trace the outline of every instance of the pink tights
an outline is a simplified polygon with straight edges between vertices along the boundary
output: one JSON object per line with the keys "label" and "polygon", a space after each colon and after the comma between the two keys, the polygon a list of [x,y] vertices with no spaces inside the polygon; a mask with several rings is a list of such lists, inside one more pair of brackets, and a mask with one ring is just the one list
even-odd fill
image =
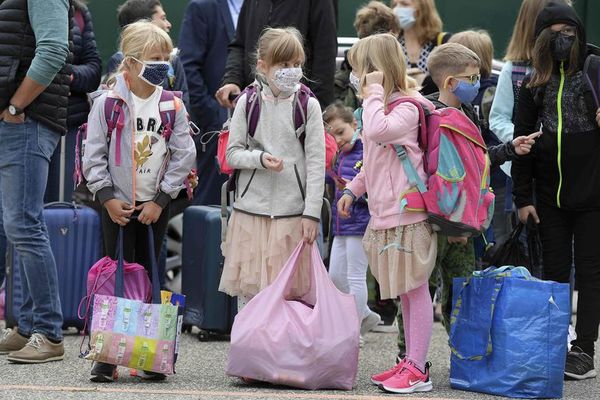
{"label": "pink tights", "polygon": [[407,355],[408,360],[412,361],[420,370],[424,372],[428,350],[432,333],[433,321],[433,311],[431,297],[429,291],[428,283],[426,281],[424,284],[400,296],[406,345]]}

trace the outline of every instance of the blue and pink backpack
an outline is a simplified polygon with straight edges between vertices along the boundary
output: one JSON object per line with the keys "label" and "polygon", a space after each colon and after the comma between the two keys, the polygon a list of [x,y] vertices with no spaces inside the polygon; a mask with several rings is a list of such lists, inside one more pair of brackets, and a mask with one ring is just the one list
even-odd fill
{"label": "blue and pink backpack", "polygon": [[477,126],[460,110],[453,108],[447,108],[430,111],[415,99],[403,98],[388,105],[389,111],[400,103],[409,102],[418,109],[420,125],[419,132],[419,144],[425,155],[424,166],[428,178],[425,183],[420,177],[409,159],[403,145],[393,145],[411,185],[411,189],[401,195],[400,207],[408,211],[425,211],[434,230],[449,236],[479,236],[490,224],[494,209],[494,195],[490,188],[490,162],[485,143]]}
{"label": "blue and pink backpack", "polygon": [[[107,137],[107,141],[109,144],[114,133],[117,143],[120,143],[124,126],[124,118],[123,107],[124,101],[109,89],[104,105],[104,112],[106,123],[108,128]],[[161,134],[168,144],[174,126],[177,112],[181,106],[175,98],[181,99],[181,92],[175,91],[162,90],[161,96],[159,102],[159,108],[162,130]],[[75,163],[75,168],[73,176],[74,183],[76,187],[80,185],[84,179],[82,171],[82,158],[84,150],[84,144],[87,137],[87,122],[79,127],[76,136]],[[190,176],[184,181],[189,201],[193,196],[193,189],[190,184],[190,178],[197,173],[195,169],[190,172]],[[121,146],[116,146],[115,158],[115,162],[118,167],[121,163]],[[194,136],[197,132],[197,128],[190,120],[190,134]]]}

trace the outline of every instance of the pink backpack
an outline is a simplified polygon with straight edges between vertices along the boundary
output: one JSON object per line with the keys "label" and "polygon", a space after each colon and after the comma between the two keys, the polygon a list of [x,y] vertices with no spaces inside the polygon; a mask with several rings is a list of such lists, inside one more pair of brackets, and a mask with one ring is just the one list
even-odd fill
{"label": "pink backpack", "polygon": [[416,211],[426,211],[433,229],[449,236],[477,236],[489,226],[494,212],[494,195],[490,189],[490,162],[485,143],[477,126],[460,110],[453,108],[447,108],[430,111],[415,99],[403,98],[389,105],[390,109],[403,102],[408,102],[418,107],[420,123],[419,143],[425,154],[424,166],[428,177],[426,182],[422,181],[409,159],[403,146],[397,145],[393,146],[401,162],[411,185],[415,190],[408,191],[401,197],[401,208]]}

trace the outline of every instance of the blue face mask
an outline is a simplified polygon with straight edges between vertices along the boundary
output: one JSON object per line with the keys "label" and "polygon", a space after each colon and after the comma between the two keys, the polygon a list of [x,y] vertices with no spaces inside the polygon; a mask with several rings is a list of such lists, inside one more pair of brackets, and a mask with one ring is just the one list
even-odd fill
{"label": "blue face mask", "polygon": [[138,76],[144,81],[149,84],[155,86],[161,85],[168,74],[170,66],[170,62],[160,61],[141,61],[134,58],[135,60],[143,65],[141,70]]}
{"label": "blue face mask", "polygon": [[454,90],[452,91],[455,96],[464,104],[470,104],[476,97],[479,91],[480,87],[480,82],[478,81],[474,84],[469,83],[458,79],[458,84]]}
{"label": "blue face mask", "polygon": [[413,27],[416,21],[415,14],[415,9],[411,7],[402,7],[398,6],[394,8],[394,12],[399,20],[400,27],[405,30]]}

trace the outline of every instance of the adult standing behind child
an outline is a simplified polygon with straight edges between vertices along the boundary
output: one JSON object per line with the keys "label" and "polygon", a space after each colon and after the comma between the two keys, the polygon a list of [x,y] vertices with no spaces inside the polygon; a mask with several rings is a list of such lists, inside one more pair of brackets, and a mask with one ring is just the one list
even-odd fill
{"label": "adult standing behind child", "polygon": [[334,200],[332,204],[333,224],[332,228],[334,236],[329,265],[329,274],[336,287],[343,292],[352,294],[355,298],[358,316],[361,323],[361,343],[365,342],[363,336],[381,322],[381,317],[376,313],[370,310],[367,304],[368,297],[367,278],[368,260],[362,245],[362,239],[370,219],[366,197],[361,197],[353,206],[351,216],[347,218],[340,218],[337,212],[337,203],[342,196],[347,184],[362,170],[363,160],[363,144],[360,138],[353,140],[357,124],[352,109],[347,107],[340,103],[334,103],[328,107],[323,114],[323,119],[328,133],[335,138],[338,148],[338,156],[330,174],[333,178],[336,187]]}
{"label": "adult standing behind child", "polygon": [[401,363],[387,371],[373,376],[372,381],[388,392],[405,393],[430,391],[432,386],[429,376],[429,366],[426,361],[433,326],[433,310],[428,288],[429,277],[435,265],[436,247],[436,236],[427,220],[425,212],[400,210],[399,195],[409,189],[408,177],[392,145],[396,144],[404,146],[411,161],[416,167],[422,179],[426,179],[423,167],[423,154],[418,142],[419,119],[417,107],[408,103],[395,104],[403,98],[415,98],[432,110],[434,106],[414,89],[415,82],[407,77],[405,56],[395,36],[388,34],[376,34],[360,40],[353,46],[348,55],[353,72],[359,83],[359,94],[363,99],[363,169],[349,184],[338,204],[338,212],[343,218],[351,215],[353,203],[368,192],[371,219],[363,240],[371,270],[380,285],[382,299],[401,297],[404,317],[404,329],[407,339],[407,356]]}
{"label": "adult standing behind child", "polygon": [[[593,49],[586,47],[586,33],[583,25],[573,8],[560,2],[550,2],[538,15],[535,25],[535,43],[532,55],[533,73],[525,79],[521,87],[515,118],[514,136],[526,135],[539,129],[540,121],[542,134],[531,155],[514,162],[512,166],[515,200],[520,220],[525,223],[530,216],[539,224],[543,253],[543,279],[566,283],[570,282],[572,265],[574,258],[577,285],[579,292],[577,308],[576,337],[566,358],[565,377],[578,380],[596,377],[594,354],[600,320],[600,249],[598,245],[596,228],[600,223],[600,157],[600,110],[595,101],[588,97],[590,89],[582,71],[586,58]],[[590,74],[597,78],[598,70]]]}
{"label": "adult standing behind child", "polygon": [[[195,147],[189,132],[189,124],[183,102],[175,96],[171,101],[162,98],[164,89],[160,85],[168,73],[170,54],[173,49],[171,40],[166,32],[150,22],[137,22],[127,26],[122,32],[120,49],[124,57],[118,74],[108,80],[109,90],[103,92],[94,102],[88,119],[87,136],[83,158],[83,170],[89,190],[96,196],[102,205],[102,229],[106,255],[115,257],[117,245],[116,240],[119,230],[123,229],[123,256],[126,261],[139,263],[148,269],[150,265],[150,252],[158,259],[168,223],[170,203],[184,187],[184,182],[195,162]],[[128,134],[121,135],[113,133],[110,142],[107,138],[108,130],[105,113],[105,104],[109,96],[122,100],[123,128]],[[116,376],[116,366],[102,363],[94,363],[91,381],[102,382],[112,382]],[[171,128],[161,125],[161,109],[176,109],[175,119]],[[140,371],[137,376],[155,380],[164,379],[165,375]],[[149,249],[147,238],[147,224],[152,227],[154,235],[154,249]]]}
{"label": "adult standing behind child", "polygon": [[[251,298],[275,280],[287,260],[301,240],[312,244],[317,236],[323,199],[325,171],[325,153],[324,130],[320,106],[316,98],[309,98],[307,109],[304,144],[299,139],[292,117],[305,59],[302,36],[296,28],[266,28],[258,41],[255,83],[260,109],[254,137],[249,137],[246,110],[247,95],[243,94],[237,101],[231,122],[226,162],[238,171],[235,175],[236,184],[235,199],[223,251],[225,259],[219,290],[238,298],[238,309],[242,308]],[[295,288],[300,296],[310,282],[309,271],[299,267]]]}
{"label": "adult standing behind child", "polygon": [[400,36],[399,40],[403,50],[408,68],[407,74],[417,80],[418,84],[425,86],[420,90],[424,94],[428,94],[434,92],[436,88],[426,83],[431,80],[426,78],[428,72],[427,59],[435,47],[447,42],[452,34],[442,31],[443,25],[435,4],[435,0],[391,0],[390,5],[397,16],[402,30]]}

